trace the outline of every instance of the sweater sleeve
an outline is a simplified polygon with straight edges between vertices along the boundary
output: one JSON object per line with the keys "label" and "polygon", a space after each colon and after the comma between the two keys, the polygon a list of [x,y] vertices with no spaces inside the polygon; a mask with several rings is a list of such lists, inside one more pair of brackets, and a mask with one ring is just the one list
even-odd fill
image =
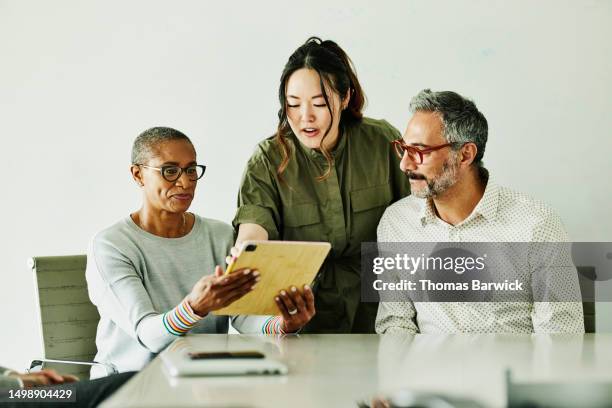
{"label": "sweater sleeve", "polygon": [[158,353],[177,337],[166,329],[163,322],[164,315],[155,309],[149,295],[139,275],[129,259],[109,241],[101,237],[96,237],[89,246],[86,276],[90,298],[97,307],[101,316],[107,316],[126,333],[152,352]]}
{"label": "sweater sleeve", "polygon": [[282,331],[280,324],[281,324],[281,316],[244,315],[239,315],[232,317],[232,325],[240,334],[287,334]]}

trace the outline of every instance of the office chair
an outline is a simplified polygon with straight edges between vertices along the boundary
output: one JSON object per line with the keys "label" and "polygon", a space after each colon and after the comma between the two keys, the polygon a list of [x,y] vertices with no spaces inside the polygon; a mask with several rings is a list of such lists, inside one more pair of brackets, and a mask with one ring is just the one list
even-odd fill
{"label": "office chair", "polygon": [[30,371],[35,371],[43,368],[53,368],[64,374],[73,374],[82,379],[88,379],[91,365],[104,365],[108,374],[117,373],[116,369],[108,364],[93,362],[96,351],[95,339],[99,317],[97,309],[90,301],[88,294],[85,273],[87,259],[85,255],[68,256],[34,257],[28,260],[28,266],[34,273],[37,306],[44,356],[31,362]]}

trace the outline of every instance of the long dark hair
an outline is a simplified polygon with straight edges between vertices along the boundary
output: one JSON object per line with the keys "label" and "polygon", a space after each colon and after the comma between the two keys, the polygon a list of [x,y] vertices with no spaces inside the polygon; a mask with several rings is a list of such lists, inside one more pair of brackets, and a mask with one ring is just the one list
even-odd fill
{"label": "long dark hair", "polygon": [[296,71],[303,68],[312,69],[319,74],[321,90],[332,120],[321,141],[320,149],[327,161],[328,167],[325,173],[318,177],[317,180],[323,180],[329,176],[333,162],[330,152],[325,148],[323,142],[331,129],[334,120],[329,101],[330,98],[326,91],[327,86],[339,95],[341,100],[348,94],[350,99],[347,108],[341,112],[339,127],[343,127],[346,124],[360,121],[362,117],[362,110],[365,103],[365,96],[356,75],[352,62],[346,53],[333,41],[329,40],[323,41],[317,37],[311,37],[291,55],[282,72],[279,89],[279,99],[281,107],[278,113],[279,122],[276,135],[276,140],[280,148],[282,156],[282,161],[277,170],[278,177],[282,180],[282,174],[288,166],[290,153],[286,137],[291,130],[287,117],[287,108],[286,87],[289,77]]}

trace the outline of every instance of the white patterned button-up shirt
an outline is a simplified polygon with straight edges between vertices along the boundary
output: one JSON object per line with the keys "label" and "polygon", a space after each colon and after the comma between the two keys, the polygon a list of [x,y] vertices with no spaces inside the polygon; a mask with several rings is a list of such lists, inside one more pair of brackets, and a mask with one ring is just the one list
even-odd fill
{"label": "white patterned button-up shirt", "polygon": [[[381,218],[377,232],[379,242],[565,242],[569,240],[560,219],[549,207],[522,194],[497,185],[489,178],[483,197],[469,216],[462,222],[454,226],[443,221],[436,214],[432,201],[409,196],[390,206]],[[517,333],[550,332],[584,333],[582,302],[407,302],[380,302],[375,328],[378,333],[402,332],[407,333]],[[578,274],[570,274],[549,284],[558,292],[579,293]]]}

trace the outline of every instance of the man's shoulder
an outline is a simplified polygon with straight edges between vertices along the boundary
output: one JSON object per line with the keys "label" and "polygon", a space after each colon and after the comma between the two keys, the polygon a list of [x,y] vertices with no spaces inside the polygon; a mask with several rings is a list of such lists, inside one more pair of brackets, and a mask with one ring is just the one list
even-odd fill
{"label": "man's shoulder", "polygon": [[388,217],[393,217],[399,213],[404,214],[411,216],[418,216],[422,210],[423,206],[425,202],[425,199],[419,198],[413,195],[409,195],[395,202],[386,208],[385,215]]}
{"label": "man's shoulder", "polygon": [[403,225],[403,227],[415,225],[418,223],[425,200],[411,195],[399,200],[387,207],[379,222],[379,231],[389,228],[397,227],[401,230]]}
{"label": "man's shoulder", "polygon": [[565,241],[569,239],[561,218],[553,208],[547,204],[524,193],[505,187],[499,187],[499,211],[500,219],[503,223],[515,225],[525,234],[524,240],[540,242],[541,241]]}
{"label": "man's shoulder", "polygon": [[542,220],[559,218],[559,217],[553,208],[544,202],[534,198],[527,194],[503,186],[499,186],[499,204],[502,211],[510,212],[516,217],[520,219],[528,218],[534,220]]}

